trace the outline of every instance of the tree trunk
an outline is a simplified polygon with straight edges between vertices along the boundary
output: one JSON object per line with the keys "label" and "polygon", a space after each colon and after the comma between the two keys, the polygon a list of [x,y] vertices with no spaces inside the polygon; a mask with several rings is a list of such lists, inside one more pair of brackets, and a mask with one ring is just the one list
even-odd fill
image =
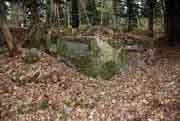
{"label": "tree trunk", "polygon": [[153,32],[154,34],[154,28],[153,30],[154,26],[154,9],[155,5],[154,0],[148,0],[150,1],[146,1],[148,2],[149,10],[149,18],[148,23],[149,33],[150,31],[149,36],[152,37],[154,36]]}
{"label": "tree trunk", "polygon": [[[104,17],[104,12],[102,9],[101,14],[101,19],[100,24],[102,27],[103,23]],[[102,0],[101,1],[101,8],[103,9],[104,7],[104,2],[106,1]]]}
{"label": "tree trunk", "polygon": [[117,0],[112,0],[113,10],[113,15],[114,13],[113,17],[114,15],[113,22],[114,26],[116,26],[117,22],[117,7],[118,3]]}
{"label": "tree trunk", "polygon": [[39,20],[38,9],[36,4],[35,2],[33,6],[32,4],[31,12],[32,22],[32,24],[37,24],[38,23],[40,19]]}
{"label": "tree trunk", "polygon": [[11,33],[6,23],[6,13],[5,15],[6,11],[4,7],[3,9],[3,5],[1,2],[0,9],[0,33],[2,33],[3,39],[7,45],[7,47],[9,51],[10,55],[15,55],[13,54],[17,51],[15,51],[15,46],[13,44],[13,38]]}
{"label": "tree trunk", "polygon": [[54,6],[53,8],[54,4],[54,0],[50,0],[50,22],[53,23],[53,19],[54,21],[53,17],[54,19]]}
{"label": "tree trunk", "polygon": [[136,19],[133,17],[135,17],[134,13],[134,9],[133,4],[134,6],[134,0],[127,0],[127,7],[128,21],[128,32],[133,31],[134,27],[134,20],[132,19]]}
{"label": "tree trunk", "polygon": [[82,7],[83,14],[85,15],[86,21],[88,25],[91,25],[90,21],[87,10],[86,9],[87,7],[85,6],[87,6],[84,0],[80,0],[80,4]]}
{"label": "tree trunk", "polygon": [[50,0],[50,12],[51,22],[53,23],[57,23],[58,24],[59,23],[60,15],[60,10],[59,12],[60,6],[60,2],[57,0]]}
{"label": "tree trunk", "polygon": [[176,40],[177,42],[180,38],[180,21],[179,23],[180,19],[180,14],[179,16],[180,10],[180,1],[178,0],[165,0],[166,10],[166,22],[167,30],[166,30],[167,32],[169,45],[174,45]]}
{"label": "tree trunk", "polygon": [[13,43],[13,38],[11,33],[8,27],[4,22],[1,27],[1,32],[3,36],[3,38],[7,45],[7,47],[9,51],[10,55],[14,55],[16,49]]}
{"label": "tree trunk", "polygon": [[72,28],[78,28],[80,23],[79,16],[79,0],[71,0],[72,12],[72,21],[71,22]]}
{"label": "tree trunk", "polygon": [[71,21],[70,8],[70,1],[67,1],[66,8],[67,6],[66,10],[67,20],[67,25],[69,29],[71,25]]}
{"label": "tree trunk", "polygon": [[32,23],[31,21],[32,25],[37,24],[40,20],[38,8],[38,1],[36,0],[24,0],[23,3],[26,8],[30,8],[29,9],[31,13],[31,17]]}

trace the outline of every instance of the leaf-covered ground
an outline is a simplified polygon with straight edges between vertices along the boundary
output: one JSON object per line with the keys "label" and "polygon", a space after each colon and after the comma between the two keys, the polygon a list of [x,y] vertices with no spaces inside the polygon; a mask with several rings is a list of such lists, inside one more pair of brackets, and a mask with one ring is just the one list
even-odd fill
{"label": "leaf-covered ground", "polygon": [[3,121],[180,121],[180,49],[171,49],[167,48],[159,51],[153,63],[147,63],[147,58],[145,54],[132,54],[129,57],[129,69],[124,72],[117,74],[110,80],[97,80],[86,76],[67,66],[63,63],[58,61],[54,58],[40,51],[40,60],[33,64],[26,64],[23,60],[21,55],[14,57],[9,57],[5,54],[0,55],[0,120]]}

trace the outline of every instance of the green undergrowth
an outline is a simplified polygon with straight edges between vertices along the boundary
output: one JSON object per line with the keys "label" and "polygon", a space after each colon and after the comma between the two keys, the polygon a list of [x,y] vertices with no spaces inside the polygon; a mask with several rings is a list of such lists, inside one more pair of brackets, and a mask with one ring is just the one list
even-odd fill
{"label": "green undergrowth", "polygon": [[91,77],[96,78],[110,79],[113,75],[119,71],[119,69],[116,63],[112,61],[111,61],[104,63],[98,63],[94,62],[94,59],[88,56],[86,57],[74,58],[71,60],[77,67],[80,71]]}
{"label": "green undergrowth", "polygon": [[80,71],[91,77],[96,78],[110,79],[113,75],[121,71],[127,64],[127,52],[122,48],[117,49],[113,48],[108,48],[112,50],[112,53],[110,50],[109,54],[107,48],[105,48],[105,51],[97,47],[97,45],[93,42],[90,47],[91,47],[91,54],[87,56],[81,57],[79,57],[71,58],[72,63],[74,63],[79,70]]}
{"label": "green undergrowth", "polygon": [[32,104],[34,103],[30,104],[22,105],[18,107],[16,111],[18,113],[16,114],[22,115],[31,113],[36,112],[39,110],[47,110],[50,106],[47,100],[42,100],[42,101],[36,104],[37,103]]}
{"label": "green undergrowth", "polygon": [[[110,79],[113,75],[119,72],[124,68],[127,63],[127,53],[124,48],[120,46],[118,47],[114,47],[110,44],[108,42],[102,41],[98,43],[98,41],[94,40],[90,41],[90,43],[88,43],[90,52],[89,51],[90,54],[84,56],[78,55],[74,55],[73,51],[69,48],[66,46],[65,41],[69,41],[65,39],[64,39],[62,35],[53,31],[47,27],[41,26],[39,27],[34,27],[29,34],[26,45],[31,48],[38,48],[42,49],[43,48],[47,49],[57,57],[62,57],[66,58],[72,62],[79,71],[91,77],[96,78]],[[34,55],[33,53],[29,53],[30,56],[32,55],[32,57],[30,57],[30,62],[34,62],[33,57],[34,59]],[[28,62],[29,60],[24,60]]]}
{"label": "green undergrowth", "polygon": [[24,62],[28,64],[32,64],[40,60],[39,53],[39,51],[37,49],[33,48],[29,50],[23,54],[22,58]]}

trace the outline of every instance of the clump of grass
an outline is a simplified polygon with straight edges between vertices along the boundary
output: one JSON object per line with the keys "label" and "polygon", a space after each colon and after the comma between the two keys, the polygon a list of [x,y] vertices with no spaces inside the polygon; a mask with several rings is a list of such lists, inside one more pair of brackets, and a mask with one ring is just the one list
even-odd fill
{"label": "clump of grass", "polygon": [[42,100],[44,101],[40,102],[40,104],[33,104],[21,105],[17,110],[17,114],[21,115],[34,112],[40,109],[43,110],[45,110],[49,108],[49,105],[48,100]]}
{"label": "clump of grass", "polygon": [[109,61],[105,63],[102,65],[102,68],[100,72],[101,77],[105,78],[103,79],[108,79],[112,77],[115,73],[119,71],[116,63],[112,61]]}
{"label": "clump of grass", "polygon": [[87,74],[86,70],[87,72],[87,68],[89,68],[92,64],[92,60],[90,56],[83,56],[81,57],[77,57],[71,58],[72,63],[76,64],[74,65],[77,66],[79,70],[86,73]]}
{"label": "clump of grass", "polygon": [[40,104],[40,109],[45,110],[49,108],[49,105],[48,100],[43,100]]}
{"label": "clump of grass", "polygon": [[94,62],[94,59],[89,56],[85,56],[87,57],[81,57],[77,59],[78,58],[73,59],[73,63],[76,65],[79,70],[80,71],[91,77],[96,78],[100,77],[101,78],[106,79],[110,79],[115,73],[119,71],[119,70],[118,66],[119,67],[115,62],[111,61],[109,61],[104,63],[98,62],[99,63]]}

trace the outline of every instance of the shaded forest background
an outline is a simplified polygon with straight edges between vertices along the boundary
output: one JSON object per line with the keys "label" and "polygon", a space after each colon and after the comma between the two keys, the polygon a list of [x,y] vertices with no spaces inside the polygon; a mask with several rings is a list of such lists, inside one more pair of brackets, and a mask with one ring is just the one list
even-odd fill
{"label": "shaded forest background", "polygon": [[[133,31],[139,30],[143,31],[147,31],[149,36],[153,37],[153,34],[157,32],[165,32],[168,37],[169,43],[170,45],[174,45],[175,40],[179,39],[178,35],[179,29],[179,8],[180,4],[178,0],[117,0],[89,0],[85,1],[81,0],[37,0],[26,1],[20,0],[16,1],[10,0],[1,0],[0,12],[1,16],[1,21],[6,21],[8,25],[28,27],[36,25],[40,23],[51,25],[65,26],[68,27],[77,28],[84,25],[90,25],[94,26],[97,25],[110,26],[114,28],[128,32]],[[8,42],[9,48],[12,48],[10,42]],[[8,37],[9,39],[13,37]]]}

